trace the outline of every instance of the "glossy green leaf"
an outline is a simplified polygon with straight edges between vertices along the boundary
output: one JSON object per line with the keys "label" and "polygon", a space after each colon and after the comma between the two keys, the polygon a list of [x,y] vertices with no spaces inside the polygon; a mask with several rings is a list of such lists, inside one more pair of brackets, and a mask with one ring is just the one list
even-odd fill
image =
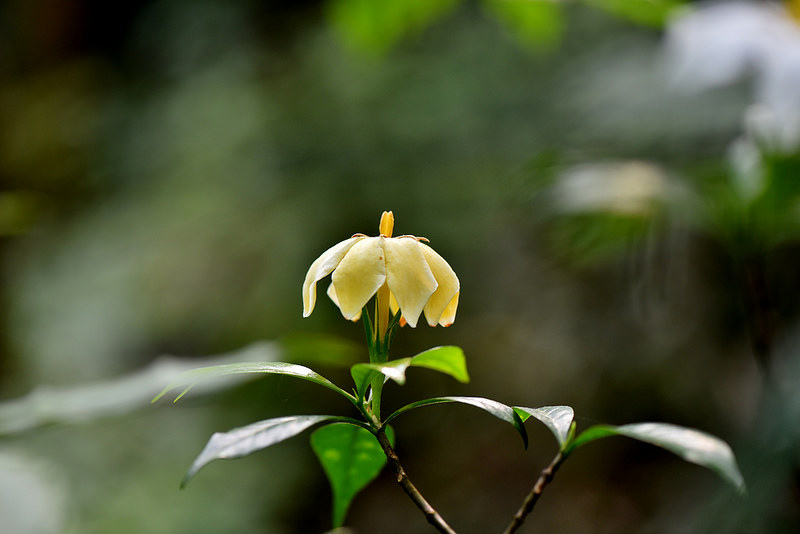
{"label": "glossy green leaf", "polygon": [[538,408],[514,407],[514,409],[524,422],[532,416],[547,426],[555,436],[559,444],[559,447],[563,449],[569,438],[570,432],[574,417],[574,412],[572,408],[568,406],[547,406]]}
{"label": "glossy green leaf", "polygon": [[312,426],[325,421],[342,420],[342,416],[306,415],[282,417],[261,421],[225,432],[214,433],[203,450],[194,461],[181,482],[181,487],[185,486],[192,477],[204,466],[215,459],[225,459],[242,457],[290,438],[302,432]]}
{"label": "glossy green leaf", "polygon": [[194,369],[182,374],[179,378],[167,385],[152,401],[155,402],[171,390],[179,387],[183,388],[182,392],[176,397],[175,401],[179,400],[192,386],[201,381],[229,375],[242,374],[270,374],[290,376],[313,382],[332,390],[346,397],[352,402],[356,399],[324,377],[304,366],[283,362],[266,362],[262,363],[244,362]]}
{"label": "glossy green leaf", "polygon": [[562,7],[559,2],[548,0],[483,0],[482,5],[523,44],[538,47],[545,45],[551,46],[558,43],[563,32],[564,25]]}
{"label": "glossy green leaf", "polygon": [[[331,485],[333,496],[333,508],[332,517],[333,527],[337,528],[343,524],[347,511],[354,497],[377,476],[387,461],[384,453],[376,438],[370,431],[352,424],[331,424],[316,430],[311,436],[311,445],[325,472]],[[392,444],[394,442],[393,429],[386,427],[386,434]]]}
{"label": "glossy green leaf", "polygon": [[420,367],[435,370],[449,375],[463,383],[469,382],[469,377],[466,366],[466,359],[461,348],[454,346],[445,346],[430,349],[412,357],[399,359],[384,363],[367,363],[357,364],[351,368],[351,374],[354,380],[359,397],[363,397],[368,386],[375,377],[381,374],[401,385],[405,383],[405,373],[408,367]]}
{"label": "glossy green leaf", "polygon": [[430,349],[420,353],[411,358],[411,367],[420,367],[435,370],[449,375],[462,383],[468,383],[470,379],[467,371],[465,355],[460,347],[454,346],[443,346]]}
{"label": "glossy green leaf", "polygon": [[477,407],[510,424],[516,429],[522,438],[526,449],[528,442],[527,433],[522,420],[515,410],[506,405],[490,399],[478,397],[447,396],[427,399],[414,402],[407,405],[397,410],[387,418],[386,424],[400,415],[409,411],[420,407],[446,403],[458,403],[465,404]]}
{"label": "glossy green leaf", "polygon": [[664,423],[640,423],[619,426],[605,425],[594,426],[581,433],[570,446],[568,452],[589,442],[605,437],[615,435],[625,436],[661,447],[674,453],[686,461],[711,469],[741,492],[745,492],[745,484],[732,451],[728,444],[718,438],[697,430]]}

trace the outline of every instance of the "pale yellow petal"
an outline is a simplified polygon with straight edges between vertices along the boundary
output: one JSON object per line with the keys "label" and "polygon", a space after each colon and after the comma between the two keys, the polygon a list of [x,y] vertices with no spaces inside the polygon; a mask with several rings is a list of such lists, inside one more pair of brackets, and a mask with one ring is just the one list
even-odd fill
{"label": "pale yellow petal", "polygon": [[386,254],[386,282],[390,290],[395,297],[405,319],[410,326],[415,327],[420,314],[431,296],[438,286],[421,250],[421,244],[415,239],[410,237],[384,238],[384,247]]}
{"label": "pale yellow petal", "polygon": [[[454,298],[459,293],[460,287],[459,281],[454,271],[444,259],[430,247],[420,242],[419,246],[432,273],[437,282],[438,286],[424,307],[425,316],[429,325],[434,327],[437,323],[442,324],[442,317]],[[458,299],[456,298],[452,313],[452,318],[447,322],[447,326],[453,322]]]}
{"label": "pale yellow petal", "polygon": [[303,316],[308,317],[312,312],[315,306],[316,296],[316,283],[334,270],[349,250],[359,241],[366,238],[363,236],[357,236],[341,242],[328,249],[313,262],[308,271],[303,286],[303,299],[304,309]]}
{"label": "pale yellow petal", "polygon": [[439,320],[438,324],[444,327],[448,327],[454,322],[459,299],[460,292],[455,294],[455,295],[450,302],[443,312]]}
{"label": "pale yellow petal", "polygon": [[338,300],[338,305],[344,317],[352,321],[368,301],[386,281],[386,270],[382,237],[363,238],[363,239],[352,246],[339,263],[332,276],[334,290]]}
{"label": "pale yellow petal", "polygon": [[[332,282],[327,289],[327,294],[337,307],[339,307],[339,301]],[[361,317],[361,310],[357,315],[351,319],[354,322],[358,321]]]}

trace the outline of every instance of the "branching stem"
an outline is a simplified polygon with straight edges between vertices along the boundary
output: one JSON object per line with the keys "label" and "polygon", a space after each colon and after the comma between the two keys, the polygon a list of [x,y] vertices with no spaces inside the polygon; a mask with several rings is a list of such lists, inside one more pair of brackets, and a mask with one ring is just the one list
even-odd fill
{"label": "branching stem", "polygon": [[524,521],[527,515],[531,513],[538,500],[546,486],[551,482],[556,472],[562,463],[567,458],[560,451],[547,467],[543,469],[533,487],[514,516],[510,524],[504,532],[504,534],[512,534],[517,531]]}
{"label": "branching stem", "polygon": [[405,472],[401,464],[397,455],[383,430],[377,431],[377,438],[388,460],[388,462],[396,476],[396,481],[408,495],[414,503],[424,514],[428,522],[441,533],[450,534],[457,534],[427,501],[411,481]]}

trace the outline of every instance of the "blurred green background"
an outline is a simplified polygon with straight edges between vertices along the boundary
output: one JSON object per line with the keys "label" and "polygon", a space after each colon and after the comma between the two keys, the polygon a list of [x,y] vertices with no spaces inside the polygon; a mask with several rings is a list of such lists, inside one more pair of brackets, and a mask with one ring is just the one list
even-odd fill
{"label": "blurred green background", "polygon": [[[324,533],[330,523],[330,490],[304,435],[241,460],[213,462],[182,492],[177,483],[211,433],[282,414],[350,413],[349,406],[327,390],[287,378],[268,378],[195,391],[177,403],[148,404],[175,368],[215,362],[215,356],[293,359],[346,386],[348,363],[366,356],[361,325],[348,323],[322,295],[311,318],[302,319],[301,286],[307,267],[324,249],[356,232],[375,235],[381,210],[395,211],[395,233],[425,236],[458,273],[463,288],[456,323],[448,329],[402,329],[392,352],[398,358],[446,343],[464,347],[472,380],[467,386],[425,370],[411,370],[407,386],[388,385],[383,398],[388,410],[423,397],[451,394],[487,396],[514,406],[572,405],[581,424],[662,421],[703,429],[731,442],[751,491],[742,499],[710,472],[640,443],[613,437],[581,450],[566,463],[522,531],[570,533],[796,533],[800,528],[800,331],[798,327],[798,153],[762,153],[763,187],[753,196],[740,193],[728,156],[752,97],[747,82],[694,94],[677,91],[664,80],[663,24],[675,2],[587,0],[583,2],[412,0],[372,1],[128,0],[123,2],[10,0],[0,6],[0,529],[4,533]],[[479,533],[501,531],[557,447],[547,430],[530,422],[531,450],[524,452],[512,428],[468,407],[441,405],[397,420],[398,451],[413,481],[458,531]],[[387,472],[354,501],[347,523],[355,532],[412,533],[432,531]]]}

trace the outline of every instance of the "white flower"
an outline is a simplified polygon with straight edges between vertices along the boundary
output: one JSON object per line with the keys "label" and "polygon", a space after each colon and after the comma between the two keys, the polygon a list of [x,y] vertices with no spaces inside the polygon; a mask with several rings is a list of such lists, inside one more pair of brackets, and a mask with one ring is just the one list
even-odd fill
{"label": "white flower", "polygon": [[[409,236],[392,237],[393,217],[392,212],[384,212],[381,219],[380,236],[370,237],[358,234],[331,247],[313,262],[307,273],[303,286],[304,317],[308,317],[313,311],[316,300],[316,283],[332,272],[332,284],[327,292],[347,320],[358,320],[365,305],[380,289],[387,290],[392,307],[401,311],[403,319],[412,327],[416,326],[419,316],[423,311],[429,325],[448,326],[454,322],[460,289],[459,281],[452,269],[444,259],[431,248],[422,242],[424,238]],[[384,303],[388,309],[389,301]]]}
{"label": "white flower", "polygon": [[786,6],[771,2],[735,2],[704,4],[695,9],[687,9],[671,21],[668,28],[666,48],[668,64],[674,84],[685,89],[703,90],[732,83],[751,75],[754,83],[754,102],[760,110],[760,122],[754,125],[759,131],[754,133],[779,150],[794,150],[800,146],[800,26],[795,18],[798,7],[798,0],[791,0]]}
{"label": "white flower", "polygon": [[608,212],[623,215],[646,215],[652,213],[659,203],[667,199],[670,192],[668,183],[663,171],[654,165],[641,161],[609,161],[579,165],[568,169],[560,176],[553,190],[553,199],[555,204],[561,211],[569,213]]}

